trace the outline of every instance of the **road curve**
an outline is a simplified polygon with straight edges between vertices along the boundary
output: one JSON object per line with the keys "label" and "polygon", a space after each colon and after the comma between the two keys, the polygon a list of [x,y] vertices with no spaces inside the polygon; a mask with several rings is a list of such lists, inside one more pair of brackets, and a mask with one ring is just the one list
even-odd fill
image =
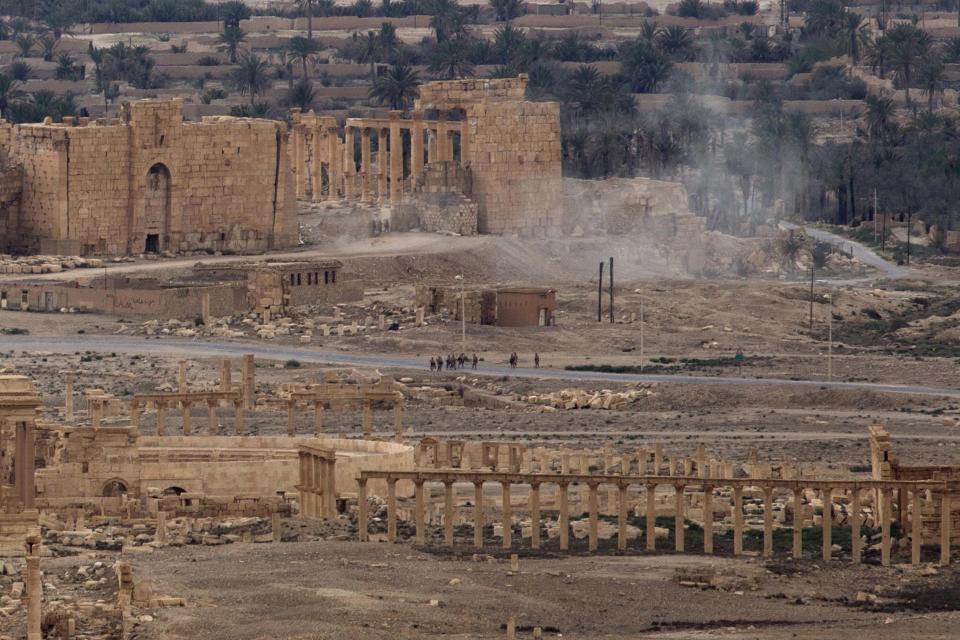
{"label": "road curve", "polygon": [[[304,347],[219,341],[206,341],[179,339],[145,339],[117,336],[58,337],[4,336],[0,341],[0,349],[7,349],[68,354],[84,352],[203,357],[238,357],[244,354],[253,354],[259,358],[278,361],[294,359],[302,362],[343,366],[427,369],[427,361],[422,358],[392,355],[343,353]],[[483,363],[478,370],[463,370],[464,374],[475,376],[505,376],[559,380],[631,383],[642,382],[656,382],[698,385],[724,385],[758,387],[784,386],[802,389],[844,389],[888,393],[960,398],[960,390],[916,385],[765,378],[717,377],[658,374],[623,374],[519,367],[515,369]]]}
{"label": "road curve", "polygon": [[889,262],[861,243],[839,235],[823,230],[808,226],[801,226],[781,220],[780,226],[788,230],[803,229],[806,234],[819,240],[833,244],[843,245],[843,247],[852,251],[853,256],[862,262],[878,270],[884,278],[893,279],[903,278],[909,276],[909,269]]}

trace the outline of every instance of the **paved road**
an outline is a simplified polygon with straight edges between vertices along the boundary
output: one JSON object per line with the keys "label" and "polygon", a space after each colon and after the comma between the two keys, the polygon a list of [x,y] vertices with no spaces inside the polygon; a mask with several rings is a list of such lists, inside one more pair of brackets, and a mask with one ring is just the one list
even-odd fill
{"label": "paved road", "polygon": [[886,260],[864,245],[860,243],[836,234],[812,227],[804,227],[791,223],[781,221],[780,227],[790,230],[803,228],[806,234],[819,240],[833,244],[843,245],[845,249],[851,250],[854,256],[866,264],[877,269],[884,278],[895,279],[907,277],[911,273],[909,268],[894,264]]}
{"label": "paved road", "polygon": [[[0,339],[0,349],[8,349],[69,354],[87,351],[102,353],[147,354],[199,357],[237,357],[249,353],[267,360],[282,361],[293,359],[303,362],[343,366],[426,369],[426,359],[392,355],[343,353],[303,347],[218,341],[203,341],[180,339],[146,339],[118,336],[91,336],[80,339],[72,337],[57,337],[5,336]],[[657,374],[622,374],[526,368],[522,367],[515,369],[483,363],[478,371],[464,370],[465,375],[504,376],[558,380],[632,383],[637,382],[657,382],[700,385],[765,386],[785,386],[806,389],[847,389],[887,393],[910,394],[960,398],[960,390],[914,385],[761,378],[716,377]]]}

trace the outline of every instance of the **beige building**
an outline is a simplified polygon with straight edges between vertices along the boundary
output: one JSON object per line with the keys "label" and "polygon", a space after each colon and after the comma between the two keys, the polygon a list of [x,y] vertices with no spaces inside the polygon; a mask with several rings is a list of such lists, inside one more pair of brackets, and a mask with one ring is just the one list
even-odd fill
{"label": "beige building", "polygon": [[6,175],[21,175],[19,197],[15,197],[15,184],[0,180],[0,249],[71,255],[108,254],[197,250],[260,251],[294,244],[298,237],[292,175],[288,162],[286,125],[270,120],[211,117],[197,123],[184,122],[180,99],[164,101],[147,100],[123,105],[120,120],[105,121],[65,118],[64,122],[22,125],[0,124],[0,150],[6,158]]}

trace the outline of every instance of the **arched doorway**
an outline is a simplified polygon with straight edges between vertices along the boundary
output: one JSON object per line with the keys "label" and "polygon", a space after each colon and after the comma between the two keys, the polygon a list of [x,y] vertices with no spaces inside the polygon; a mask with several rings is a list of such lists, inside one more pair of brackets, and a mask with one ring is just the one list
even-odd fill
{"label": "arched doorway", "polygon": [[143,250],[147,253],[157,253],[166,248],[165,243],[169,223],[170,207],[170,173],[167,167],[161,163],[157,163],[150,167],[147,177],[145,195],[144,218],[144,229],[145,241]]}
{"label": "arched doorway", "polygon": [[121,497],[122,495],[129,494],[129,490],[127,484],[122,479],[112,479],[105,483],[102,490],[102,497]]}
{"label": "arched doorway", "polygon": [[170,486],[163,490],[162,494],[167,496],[174,495],[178,496],[184,493],[187,493],[185,489],[178,486]]}

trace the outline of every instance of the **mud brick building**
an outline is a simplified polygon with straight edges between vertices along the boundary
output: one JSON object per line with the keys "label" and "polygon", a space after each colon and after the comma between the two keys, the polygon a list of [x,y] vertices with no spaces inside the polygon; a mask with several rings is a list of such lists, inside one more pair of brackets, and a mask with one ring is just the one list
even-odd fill
{"label": "mud brick building", "polygon": [[147,100],[123,105],[120,120],[105,121],[65,118],[64,122],[23,125],[0,124],[0,149],[11,169],[3,174],[22,173],[20,198],[5,198],[0,214],[0,244],[6,250],[81,255],[197,250],[259,251],[294,244],[298,239],[293,178],[288,159],[286,125],[269,120],[214,117],[198,122],[184,122],[181,100]]}

